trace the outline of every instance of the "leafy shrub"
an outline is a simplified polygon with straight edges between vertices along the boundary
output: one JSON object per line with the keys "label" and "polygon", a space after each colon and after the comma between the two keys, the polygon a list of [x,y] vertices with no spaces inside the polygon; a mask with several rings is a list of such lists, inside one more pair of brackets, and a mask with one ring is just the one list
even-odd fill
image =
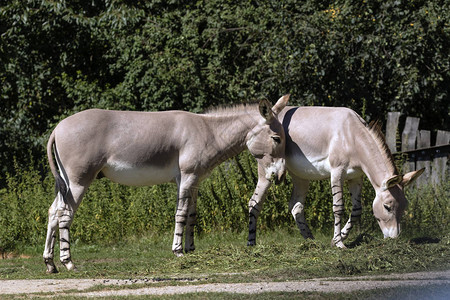
{"label": "leafy shrub", "polygon": [[441,184],[436,187],[429,185],[417,188],[407,189],[406,196],[409,201],[407,209],[405,212],[403,224],[402,228],[407,235],[419,237],[421,236],[432,237],[440,237],[445,235],[448,231],[449,225],[450,207],[449,203],[450,195],[450,180],[444,180]]}
{"label": "leafy shrub", "polygon": [[7,176],[6,180],[8,184],[7,188],[2,190],[0,194],[0,251],[4,252],[14,249],[19,243],[35,243],[44,239],[47,221],[47,213],[49,206],[47,199],[53,195],[54,187],[53,177],[49,175],[43,179],[40,175],[39,172],[31,167],[30,169],[21,170],[20,176]]}
{"label": "leafy shrub", "polygon": [[[137,237],[156,232],[164,232],[171,235],[173,231],[177,189],[175,184],[164,184],[148,187],[128,187],[114,183],[105,178],[93,182],[85,196],[75,216],[71,229],[71,237],[73,241],[102,244],[117,242],[128,237]],[[197,232],[228,231],[240,232],[248,229],[248,202],[254,190],[257,176],[255,161],[248,152],[243,152],[239,156],[220,165],[202,183],[199,190]],[[54,198],[54,180],[50,172],[43,178],[39,175],[39,171],[30,166],[30,169],[18,171],[16,176],[7,176],[8,187],[0,191],[0,251],[11,251],[24,244],[38,244],[43,246],[47,227],[47,211]],[[441,186],[407,190],[407,197],[410,203],[402,222],[403,233],[409,236],[419,236],[424,235],[436,237],[448,233],[449,213],[448,201],[449,197],[449,184],[445,183]],[[269,230],[283,227],[293,228],[295,223],[287,207],[292,188],[288,175],[286,183],[271,187],[258,221],[258,230]],[[329,181],[312,181],[306,203],[305,213],[307,221],[314,231],[329,233],[333,228],[332,200]],[[372,202],[374,198],[374,191],[368,180],[365,180],[363,190],[363,213],[360,228],[362,232],[380,232],[372,212]],[[350,198],[346,190],[345,195],[346,200],[347,218],[351,210]]]}

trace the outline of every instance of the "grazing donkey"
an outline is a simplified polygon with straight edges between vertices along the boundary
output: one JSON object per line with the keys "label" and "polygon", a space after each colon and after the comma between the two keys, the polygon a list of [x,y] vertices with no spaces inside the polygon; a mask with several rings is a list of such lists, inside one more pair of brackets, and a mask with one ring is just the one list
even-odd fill
{"label": "grazing donkey", "polygon": [[[292,178],[293,190],[289,204],[289,209],[292,214],[301,233],[306,238],[314,238],[306,223],[303,211],[310,180],[318,180],[331,178],[331,186],[333,198],[333,211],[335,219],[333,245],[344,249],[343,240],[347,237],[352,226],[360,218],[362,211],[361,200],[361,193],[363,174],[366,174],[376,192],[376,196],[373,202],[373,213],[385,237],[396,238],[400,232],[400,218],[407,204],[403,189],[423,172],[423,170],[408,173],[404,175],[399,175],[390,152],[378,125],[367,126],[363,119],[355,112],[346,108],[318,107],[287,107],[280,113],[279,117],[282,122],[286,136],[286,166]],[[260,175],[255,192],[249,203],[249,228],[248,245],[254,245],[256,237],[256,219],[262,207],[270,182]],[[344,212],[343,189],[344,180],[348,181],[353,207],[350,217],[344,228],[341,231],[341,221]]]}
{"label": "grazing donkey", "polygon": [[[52,132],[47,145],[47,152],[51,170],[56,180],[56,197],[49,210],[48,229],[43,257],[49,273],[57,272],[53,259],[57,227],[60,235],[60,261],[69,270],[75,269],[70,252],[69,229],[84,194],[94,179],[98,177],[106,177],[121,184],[137,186],[151,185],[169,182],[177,182],[178,193],[174,236],[172,250],[178,257],[183,254],[182,240],[185,226],[185,252],[194,250],[193,228],[196,222],[196,201],[199,183],[215,166],[247,149],[257,160],[261,174],[269,181],[273,178],[280,180],[285,172],[285,138],[283,128],[276,116],[286,105],[289,95],[280,98],[273,108],[266,99],[258,105],[238,106],[216,110],[206,114],[196,114],[180,111],[154,112],[132,112],[100,110],[96,109],[83,111],[61,121]],[[56,167],[53,158],[53,151],[57,163]]]}

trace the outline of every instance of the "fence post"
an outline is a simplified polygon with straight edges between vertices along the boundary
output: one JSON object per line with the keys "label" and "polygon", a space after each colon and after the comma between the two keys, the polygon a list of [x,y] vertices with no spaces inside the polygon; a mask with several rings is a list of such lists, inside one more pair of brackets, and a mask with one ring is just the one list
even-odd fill
{"label": "fence post", "polygon": [[397,132],[400,114],[400,112],[388,112],[386,127],[386,142],[392,154],[397,152]]}
{"label": "fence post", "polygon": [[[416,149],[415,147],[420,118],[411,117],[407,117],[404,129],[402,133],[402,143],[401,150],[402,152]],[[408,161],[404,164],[403,169],[403,174],[415,170],[415,154],[409,156]]]}
{"label": "fence post", "polygon": [[[434,156],[432,171],[431,177],[433,185],[438,185],[442,181],[446,180],[447,162],[448,158],[446,153],[442,153],[436,152]],[[450,142],[450,132],[447,131],[437,130],[436,146],[444,145],[448,145]]]}
{"label": "fence post", "polygon": [[[417,178],[416,183],[417,186],[425,185],[425,184],[429,183],[431,172],[431,157],[429,151],[422,151],[418,153],[416,165],[416,170],[421,170],[419,169],[426,168],[423,174]],[[425,148],[429,148],[431,145],[431,132],[427,130],[420,130],[417,141],[417,149]]]}

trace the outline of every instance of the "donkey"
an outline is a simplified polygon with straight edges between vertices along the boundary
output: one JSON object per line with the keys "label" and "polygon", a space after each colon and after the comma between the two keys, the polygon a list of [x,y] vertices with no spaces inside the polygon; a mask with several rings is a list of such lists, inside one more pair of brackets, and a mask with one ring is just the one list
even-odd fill
{"label": "donkey", "polygon": [[[318,180],[330,178],[333,201],[333,211],[335,220],[332,244],[340,248],[345,248],[343,243],[354,223],[359,220],[362,212],[361,199],[361,194],[363,175],[366,174],[376,192],[376,196],[373,202],[373,213],[385,237],[396,238],[400,232],[400,219],[407,204],[403,189],[421,174],[423,170],[411,172],[400,176],[391,153],[385,141],[378,124],[368,126],[360,116],[351,109],[327,107],[286,107],[279,116],[284,128],[286,136],[286,166],[292,178],[293,189],[289,205],[289,210],[292,214],[301,233],[304,238],[314,238],[304,218],[304,207],[310,180]],[[257,187],[249,203],[249,226],[248,245],[254,245],[256,237],[256,219],[262,208],[266,192],[271,183],[263,176],[259,176]],[[353,207],[350,217],[341,231],[341,220],[344,213],[343,184],[347,179]]]}
{"label": "donkey", "polygon": [[49,274],[58,271],[53,261],[56,231],[59,227],[60,243],[60,260],[69,271],[74,269],[70,251],[69,229],[84,194],[95,178],[104,177],[121,184],[136,186],[153,185],[168,182],[175,182],[178,187],[177,206],[175,220],[175,229],[172,248],[173,253],[178,256],[183,256],[183,232],[185,228],[185,252],[194,251],[194,233],[193,228],[196,223],[196,203],[199,183],[215,166],[247,149],[257,160],[258,166],[268,181],[281,179],[285,172],[285,137],[283,128],[276,116],[287,104],[290,95],[285,95],[272,107],[266,99],[256,105],[244,105],[220,109],[204,114],[195,114],[181,111],[147,112],[112,111],[95,109],[83,111],[65,119],[58,124],[51,134],[47,146],[47,153],[51,171],[56,180],[56,197],[49,210],[48,228],[43,256]]}

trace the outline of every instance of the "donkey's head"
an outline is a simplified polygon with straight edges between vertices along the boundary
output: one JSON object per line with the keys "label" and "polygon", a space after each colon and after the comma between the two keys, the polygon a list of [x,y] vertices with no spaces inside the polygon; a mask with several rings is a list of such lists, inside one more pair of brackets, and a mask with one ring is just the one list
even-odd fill
{"label": "donkey's head", "polygon": [[404,175],[394,175],[384,180],[380,188],[376,190],[376,196],[373,205],[373,213],[383,233],[385,238],[389,237],[394,238],[398,236],[400,232],[400,219],[407,205],[407,201],[404,192],[404,187],[408,185],[416,179],[425,170],[421,168],[421,170],[410,172]]}
{"label": "donkey's head", "polygon": [[259,105],[259,110],[261,117],[253,129],[248,134],[246,138],[246,144],[249,151],[257,159],[259,172],[263,172],[266,179],[270,180],[275,179],[276,183],[280,182],[284,176],[285,172],[285,137],[284,130],[281,124],[278,120],[278,115],[285,107],[290,95],[285,95],[278,100],[272,108],[270,103],[266,100],[262,100]]}

